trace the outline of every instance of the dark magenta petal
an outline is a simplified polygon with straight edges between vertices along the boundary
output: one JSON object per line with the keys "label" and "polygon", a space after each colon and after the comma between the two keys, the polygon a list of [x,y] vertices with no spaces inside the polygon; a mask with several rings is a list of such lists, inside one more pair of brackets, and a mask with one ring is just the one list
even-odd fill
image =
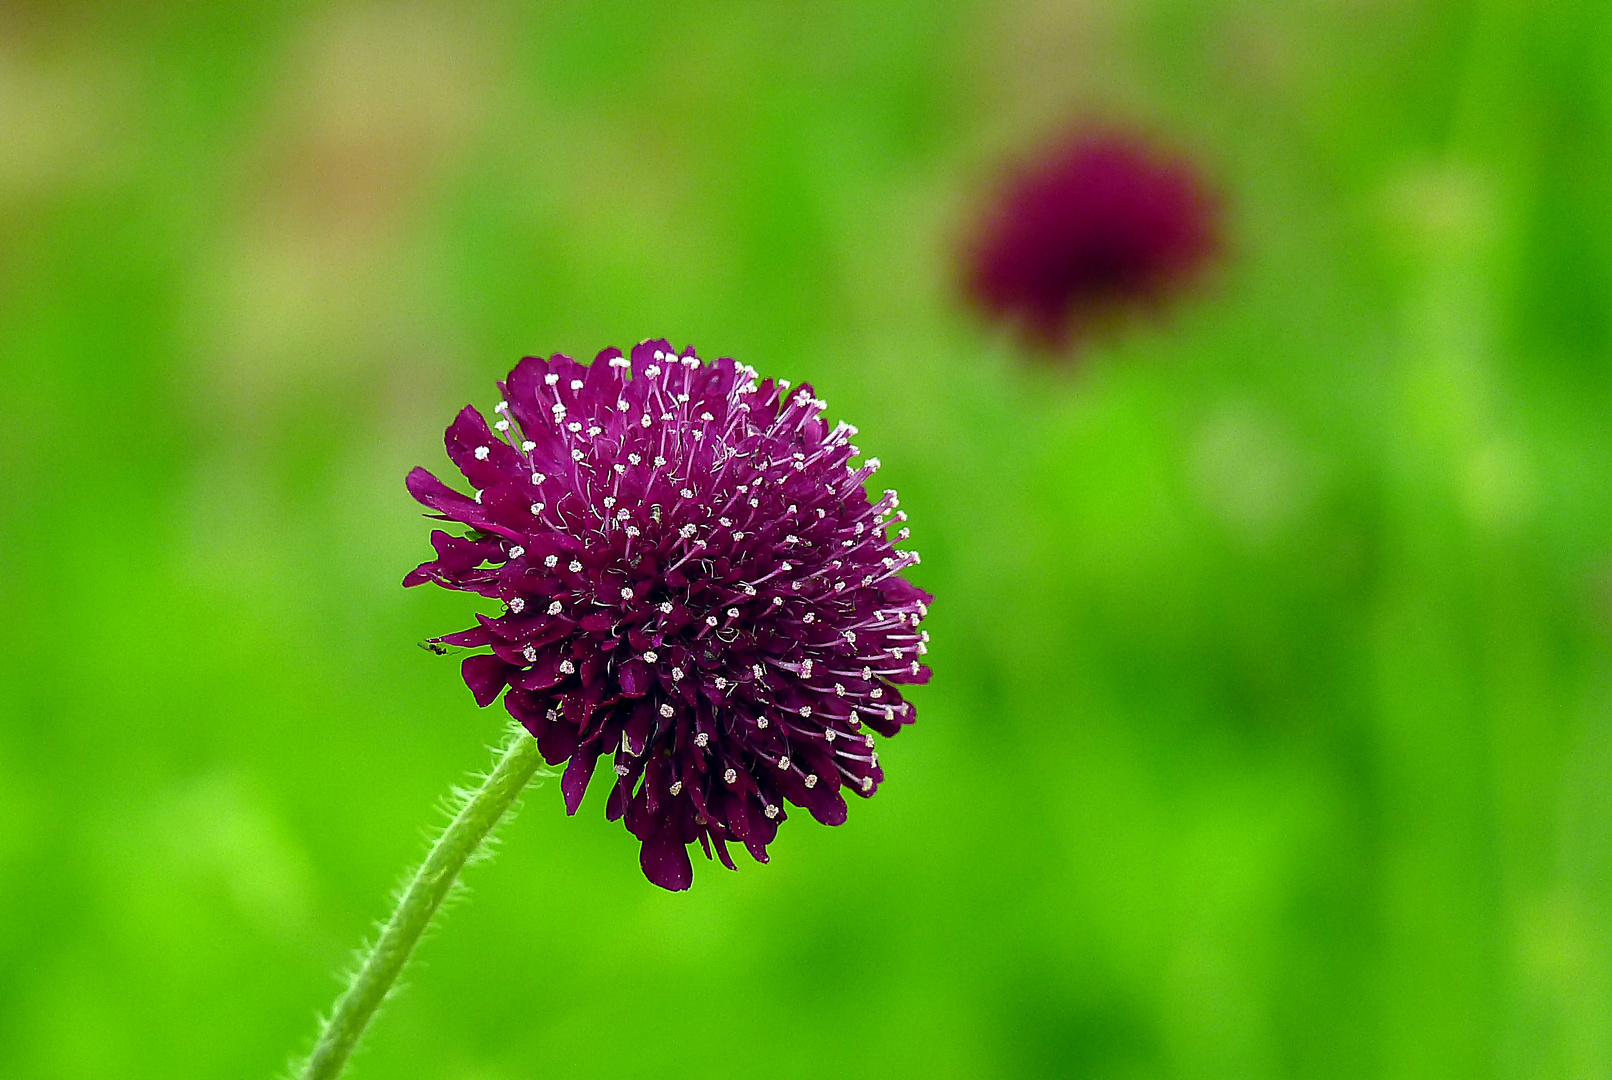
{"label": "dark magenta petal", "polygon": [[692,883],[692,865],[685,844],[675,837],[662,830],[641,844],[640,863],[645,876],[653,883],[669,891],[680,891],[688,889]]}
{"label": "dark magenta petal", "polygon": [[486,655],[474,655],[466,658],[462,664],[463,677],[479,705],[485,707],[491,704],[507,684],[509,673],[515,669],[496,656]]}
{"label": "dark magenta petal", "polygon": [[562,777],[562,791],[568,815],[574,815],[579,806],[596,766],[597,756],[591,753],[578,754],[574,753]]}

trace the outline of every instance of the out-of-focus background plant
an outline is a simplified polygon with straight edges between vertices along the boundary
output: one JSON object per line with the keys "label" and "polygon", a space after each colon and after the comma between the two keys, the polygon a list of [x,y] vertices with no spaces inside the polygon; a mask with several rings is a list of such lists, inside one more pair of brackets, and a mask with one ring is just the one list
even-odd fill
{"label": "out-of-focus background plant", "polygon": [[[481,765],[502,727],[418,641],[468,616],[465,598],[399,587],[429,549],[402,477],[413,464],[442,465],[441,426],[525,352],[592,352],[661,334],[816,387],[902,492],[932,592],[935,682],[918,694],[920,725],[880,749],[891,779],[842,829],[786,829],[770,867],[700,868],[692,893],[670,896],[642,881],[629,838],[594,808],[566,820],[553,784],[535,793],[372,1032],[352,1076],[1411,1077],[1591,1077],[1612,1074],[1612,78],[1612,26],[1597,3],[882,2],[875,4],[19,4],[0,9],[0,1058],[6,1078],[271,1076],[299,1044],[398,871],[422,851],[416,824],[450,775]],[[1000,167],[1083,116],[1139,126],[1193,156],[1223,200],[1225,252],[1203,289],[1159,317],[1126,320],[1048,364],[972,313],[958,291],[960,254]]]}

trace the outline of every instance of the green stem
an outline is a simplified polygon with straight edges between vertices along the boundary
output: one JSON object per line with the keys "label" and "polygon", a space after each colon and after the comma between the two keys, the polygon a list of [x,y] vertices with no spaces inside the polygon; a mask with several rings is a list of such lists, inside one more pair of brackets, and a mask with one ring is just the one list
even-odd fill
{"label": "green stem", "polygon": [[522,730],[514,732],[491,773],[468,798],[435,844],[402,893],[396,907],[321,1031],[316,1047],[300,1073],[301,1080],[331,1080],[339,1076],[368,1023],[390,991],[426,928],[452,889],[465,863],[476,853],[543,764],[536,740]]}

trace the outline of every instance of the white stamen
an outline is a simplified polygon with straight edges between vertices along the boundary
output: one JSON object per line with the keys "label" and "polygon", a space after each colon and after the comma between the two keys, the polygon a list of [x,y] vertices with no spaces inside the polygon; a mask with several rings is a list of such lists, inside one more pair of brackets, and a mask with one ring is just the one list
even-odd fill
{"label": "white stamen", "polygon": [[576,669],[574,663],[569,659],[561,661],[558,667],[561,673],[569,675],[575,673]]}
{"label": "white stamen", "polygon": [[660,713],[663,717],[668,718],[672,717],[676,711],[670,703],[662,703],[659,708]]}
{"label": "white stamen", "polygon": [[483,461],[487,460],[490,454],[490,448],[486,446],[479,446],[475,448],[474,455],[477,460]]}

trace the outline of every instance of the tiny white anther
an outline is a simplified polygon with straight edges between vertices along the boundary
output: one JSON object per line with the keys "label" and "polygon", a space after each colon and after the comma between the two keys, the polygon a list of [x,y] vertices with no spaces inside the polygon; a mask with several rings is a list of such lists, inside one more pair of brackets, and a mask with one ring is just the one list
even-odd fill
{"label": "tiny white anther", "polygon": [[618,511],[616,516],[619,521],[625,521],[629,519],[631,515],[630,510],[623,508]]}
{"label": "tiny white anther", "polygon": [[664,717],[669,718],[673,716],[675,712],[674,707],[669,703],[662,703],[659,708],[660,714]]}
{"label": "tiny white anther", "polygon": [[732,520],[726,517],[722,517],[718,519],[721,526],[725,528],[730,528],[733,524]]}
{"label": "tiny white anther", "polygon": [[625,600],[633,598],[633,590],[628,587],[623,587],[620,591],[621,598]]}
{"label": "tiny white anther", "polygon": [[724,690],[728,687],[729,683],[725,677],[718,676],[714,678],[714,684],[718,690]]}
{"label": "tiny white anther", "polygon": [[486,446],[477,446],[474,451],[474,455],[477,460],[483,461],[487,460],[490,454],[490,448]]}
{"label": "tiny white anther", "polygon": [[625,399],[618,398],[616,404],[617,410],[625,412],[629,408],[628,404]]}
{"label": "tiny white anther", "polygon": [[731,785],[737,782],[737,774],[736,770],[730,768],[725,770],[723,776],[724,782]]}
{"label": "tiny white anther", "polygon": [[652,649],[643,653],[642,659],[647,663],[655,663],[658,659],[658,653]]}
{"label": "tiny white anther", "polygon": [[715,616],[707,616],[705,620],[706,625],[710,627],[714,627],[717,625],[718,621]]}
{"label": "tiny white anther", "polygon": [[870,666],[864,666],[861,671],[861,676],[864,680],[868,680],[872,678],[872,671]]}
{"label": "tiny white anther", "polygon": [[509,610],[513,613],[518,614],[524,610],[526,602],[522,597],[517,596],[512,598],[508,601]]}
{"label": "tiny white anther", "polygon": [[843,697],[846,692],[845,687],[840,683],[836,682],[834,685],[834,690],[837,696]]}
{"label": "tiny white anther", "polygon": [[641,416],[640,427],[647,428],[651,426],[651,418],[647,412]]}
{"label": "tiny white anther", "polygon": [[709,741],[709,734],[705,732],[697,732],[694,739],[695,745],[702,748],[708,745]]}
{"label": "tiny white anther", "polygon": [[676,796],[680,794],[683,788],[683,784],[681,780],[677,780],[670,785],[669,790],[671,795]]}
{"label": "tiny white anther", "polygon": [[810,677],[814,663],[813,659],[807,658],[802,662],[802,675],[805,677]]}
{"label": "tiny white anther", "polygon": [[812,710],[811,706],[807,705],[806,706],[802,706],[797,710],[800,716],[805,717],[810,717],[812,714]]}
{"label": "tiny white anther", "polygon": [[673,609],[673,604],[669,601],[663,601],[659,606],[659,610],[664,614],[669,614]]}
{"label": "tiny white anther", "polygon": [[623,476],[626,470],[626,466],[620,463],[614,463],[612,466],[612,470],[619,476]]}
{"label": "tiny white anther", "polygon": [[869,696],[874,699],[882,698],[883,694],[883,687],[875,687],[869,692]]}
{"label": "tiny white anther", "polygon": [[552,372],[545,375],[544,380],[545,384],[551,387],[556,385],[559,380],[558,374]]}
{"label": "tiny white anther", "polygon": [[525,548],[519,545],[515,545],[510,548],[508,554],[510,559],[518,559],[525,555]]}
{"label": "tiny white anther", "polygon": [[640,535],[640,530],[636,527],[630,525],[626,527],[625,532],[627,536],[635,538]]}
{"label": "tiny white anther", "polygon": [[685,539],[693,537],[697,530],[695,526],[691,524],[685,524],[679,528],[679,535]]}
{"label": "tiny white anther", "polygon": [[774,596],[772,600],[772,606],[781,606],[784,602],[784,598],[780,596]]}
{"label": "tiny white anther", "polygon": [[805,786],[809,789],[815,787],[818,780],[817,774],[808,774],[805,778]]}
{"label": "tiny white anther", "polygon": [[531,483],[540,485],[546,481],[546,474],[539,472],[533,472],[531,475]]}
{"label": "tiny white anther", "polygon": [[546,613],[552,616],[560,614],[563,609],[561,601],[555,600],[549,606]]}
{"label": "tiny white anther", "polygon": [[570,388],[574,391],[582,389],[583,385],[583,381],[579,379],[572,379],[569,384]]}
{"label": "tiny white anther", "polygon": [[814,623],[816,619],[815,613],[811,612],[807,612],[803,617],[803,622],[810,624]]}
{"label": "tiny white anther", "polygon": [[502,419],[495,422],[494,427],[498,432],[507,432],[511,426],[508,420]]}
{"label": "tiny white anther", "polygon": [[653,378],[657,377],[662,373],[662,369],[657,365],[650,365],[644,370],[644,375],[649,378]]}
{"label": "tiny white anther", "polygon": [[618,763],[614,765],[614,771],[618,777],[625,777],[631,769],[624,763]]}
{"label": "tiny white anther", "polygon": [[479,490],[474,493],[474,501],[478,504],[482,503],[483,492]]}
{"label": "tiny white anther", "polygon": [[776,818],[780,812],[778,807],[775,805],[769,804],[764,807],[764,815],[770,819]]}
{"label": "tiny white anther", "polygon": [[916,660],[912,662],[911,668],[912,674],[916,675],[919,674],[922,665]]}
{"label": "tiny white anther", "polygon": [[528,644],[523,650],[522,654],[528,663],[534,663],[537,658],[537,652],[534,646]]}
{"label": "tiny white anther", "polygon": [[681,667],[673,667],[672,672],[672,678],[676,681],[683,679],[685,674]]}
{"label": "tiny white anther", "polygon": [[576,670],[575,665],[569,658],[561,661],[558,667],[559,671],[566,675],[574,674]]}
{"label": "tiny white anther", "polygon": [[571,455],[575,461],[579,462],[583,460],[584,456],[583,452],[579,449],[572,449]]}
{"label": "tiny white anther", "polygon": [[628,455],[628,462],[635,466],[641,464],[642,459],[640,455],[636,453],[632,453]]}
{"label": "tiny white anther", "polygon": [[535,449],[536,443],[530,440],[526,440],[521,443],[521,447],[522,452],[528,453]]}
{"label": "tiny white anther", "polygon": [[652,463],[657,468],[665,466],[667,460],[663,457],[658,455],[653,458]]}
{"label": "tiny white anther", "polygon": [[842,632],[844,639],[849,643],[854,644],[856,640],[855,631],[847,630]]}
{"label": "tiny white anther", "polygon": [[872,776],[866,776],[861,779],[860,783],[862,791],[867,792],[872,789],[874,782]]}
{"label": "tiny white anther", "polygon": [[764,716],[757,718],[757,728],[765,730],[769,725],[769,720]]}
{"label": "tiny white anther", "polygon": [[591,437],[596,437],[601,434],[603,429],[597,426],[590,426],[588,429],[588,435]]}
{"label": "tiny white anther", "polygon": [[579,560],[573,559],[568,565],[569,572],[577,573],[582,571],[583,567]]}
{"label": "tiny white anther", "polygon": [[699,418],[703,421],[708,423],[714,421],[714,416],[707,411],[699,414]]}
{"label": "tiny white anther", "polygon": [[739,614],[738,608],[731,607],[727,609],[726,613],[729,618],[737,618]]}
{"label": "tiny white anther", "polygon": [[780,757],[777,763],[778,768],[782,770],[788,770],[790,767],[790,759],[787,755]]}
{"label": "tiny white anther", "polygon": [[543,560],[545,567],[552,568],[557,565],[558,559],[556,555],[551,554]]}
{"label": "tiny white anther", "polygon": [[835,729],[829,728],[825,730],[824,737],[826,742],[832,743],[836,736]]}
{"label": "tiny white anther", "polygon": [[573,421],[567,425],[567,429],[573,433],[579,433],[582,429],[582,424],[578,421]]}

